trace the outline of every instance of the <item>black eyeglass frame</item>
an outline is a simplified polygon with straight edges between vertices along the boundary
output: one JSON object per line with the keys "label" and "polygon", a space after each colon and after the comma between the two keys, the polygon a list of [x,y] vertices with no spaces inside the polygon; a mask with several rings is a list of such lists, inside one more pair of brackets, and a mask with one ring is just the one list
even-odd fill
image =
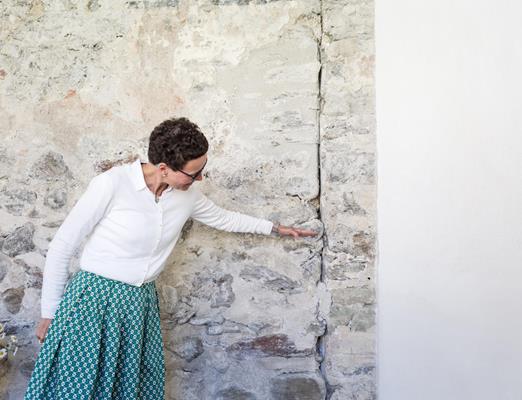
{"label": "black eyeglass frame", "polygon": [[180,169],[171,168],[175,171],[178,171],[191,178],[192,178],[192,182],[194,182],[204,169],[208,161],[208,158],[205,162],[204,166],[195,174],[193,175],[189,174],[184,171]]}

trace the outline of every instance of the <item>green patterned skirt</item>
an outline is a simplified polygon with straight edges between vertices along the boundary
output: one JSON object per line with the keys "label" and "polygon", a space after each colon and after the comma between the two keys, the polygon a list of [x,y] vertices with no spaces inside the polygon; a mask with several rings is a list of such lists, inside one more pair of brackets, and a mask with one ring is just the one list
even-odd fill
{"label": "green patterned skirt", "polygon": [[81,400],[130,399],[164,400],[165,367],[162,336],[160,325],[158,297],[155,282],[148,282],[139,287],[104,277],[81,269],[69,282],[36,360],[24,400]]}

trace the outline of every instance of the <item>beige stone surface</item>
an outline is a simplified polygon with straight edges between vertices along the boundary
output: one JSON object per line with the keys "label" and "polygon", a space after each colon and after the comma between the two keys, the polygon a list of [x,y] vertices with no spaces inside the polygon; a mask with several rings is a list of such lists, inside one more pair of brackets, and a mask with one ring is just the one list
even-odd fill
{"label": "beige stone surface", "polygon": [[[0,320],[19,337],[21,349],[0,382],[0,390],[9,391],[9,399],[21,398],[39,348],[33,333],[40,314],[39,300],[43,267],[49,241],[92,177],[108,166],[146,155],[148,134],[156,124],[171,116],[185,116],[197,123],[210,139],[208,172],[200,187],[218,206],[322,232],[319,237],[299,240],[220,232],[190,220],[158,281],[167,370],[167,399],[375,399],[375,305],[374,282],[375,244],[375,163],[373,1],[298,0],[294,1],[247,0],[53,1],[36,0],[24,2],[9,0],[0,5]],[[76,256],[70,272],[79,268]]]}

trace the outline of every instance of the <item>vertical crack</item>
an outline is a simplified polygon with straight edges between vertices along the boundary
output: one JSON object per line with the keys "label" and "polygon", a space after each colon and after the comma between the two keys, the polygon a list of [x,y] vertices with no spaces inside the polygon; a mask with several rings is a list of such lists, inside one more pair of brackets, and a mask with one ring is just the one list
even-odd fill
{"label": "vertical crack", "polygon": [[322,219],[321,206],[322,183],[321,172],[321,117],[324,104],[324,100],[322,96],[322,76],[323,62],[322,51],[323,53],[322,41],[324,33],[323,20],[323,0],[320,0],[319,16],[320,22],[320,35],[317,41],[317,55],[319,63],[318,80],[318,103],[317,120],[318,128],[317,157],[318,179],[318,218],[323,225],[323,238],[322,236],[323,245],[320,254],[320,278],[318,284],[318,293],[317,318],[324,328],[322,334],[317,337],[316,344],[316,354],[319,365],[319,372],[325,384],[326,389],[325,400],[330,399],[334,390],[328,382],[324,363],[326,352],[326,346],[325,339],[328,331],[327,316],[321,311],[325,309],[322,303],[325,299],[324,293],[326,290],[325,281],[324,254],[327,243],[326,233]]}

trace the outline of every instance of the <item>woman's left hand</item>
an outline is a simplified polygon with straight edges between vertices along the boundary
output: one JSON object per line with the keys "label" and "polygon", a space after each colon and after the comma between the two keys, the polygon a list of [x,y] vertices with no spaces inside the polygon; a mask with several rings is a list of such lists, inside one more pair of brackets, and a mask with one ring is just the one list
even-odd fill
{"label": "woman's left hand", "polygon": [[306,237],[315,236],[319,233],[312,230],[283,226],[284,225],[280,225],[276,227],[275,226],[275,230],[279,235],[284,236],[292,236],[296,238],[301,237]]}

